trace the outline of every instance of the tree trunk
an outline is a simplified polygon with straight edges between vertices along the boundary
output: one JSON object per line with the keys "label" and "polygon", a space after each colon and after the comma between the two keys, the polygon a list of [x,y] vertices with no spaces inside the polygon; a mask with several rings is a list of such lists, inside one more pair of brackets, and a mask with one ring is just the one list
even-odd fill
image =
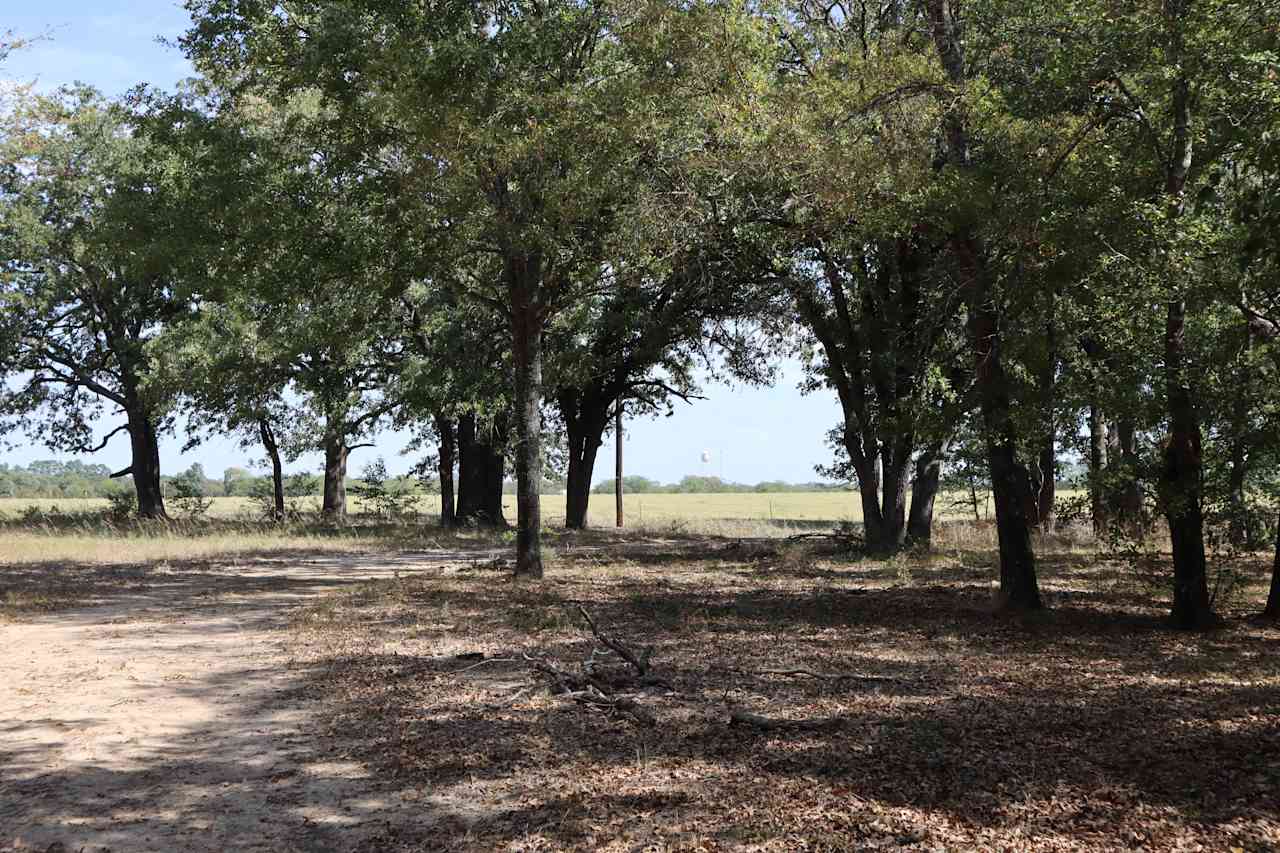
{"label": "tree trunk", "polygon": [[1185,303],[1174,299],[1166,307],[1165,358],[1167,402],[1170,420],[1170,433],[1164,455],[1162,499],[1172,542],[1174,569],[1173,622],[1183,629],[1204,627],[1216,621],[1210,607],[1208,588],[1201,499],[1201,433],[1190,390],[1185,380]]}
{"label": "tree trunk", "polygon": [[1248,444],[1246,435],[1249,399],[1242,393],[1236,397],[1232,408],[1229,469],[1228,474],[1228,505],[1229,509],[1228,538],[1232,545],[1239,548],[1254,548],[1257,544],[1257,538],[1249,522],[1246,482],[1248,470]]}
{"label": "tree trunk", "polygon": [[502,508],[502,490],[505,473],[505,456],[501,446],[505,443],[505,426],[498,417],[490,426],[487,438],[482,436],[474,413],[467,413],[459,418],[456,432],[459,462],[458,491],[454,523],[505,526]]}
{"label": "tree trunk", "polygon": [[615,526],[621,529],[624,525],[624,473],[623,462],[624,458],[623,405],[622,400],[618,399],[615,404]]}
{"label": "tree trunk", "polygon": [[455,527],[456,521],[454,471],[457,441],[455,423],[452,419],[443,415],[435,415],[435,426],[439,441],[438,458],[438,475],[440,486],[441,508],[441,526],[448,528]]}
{"label": "tree trunk", "polygon": [[162,491],[158,438],[153,423],[144,411],[128,412],[128,428],[131,444],[131,464],[128,470],[132,477],[138,502],[138,513],[141,518],[164,519],[168,518]]}
{"label": "tree trunk", "polygon": [[273,492],[273,520],[279,523],[284,521],[286,516],[284,497],[283,474],[283,468],[277,440],[269,421],[265,418],[258,418],[258,425],[260,439],[271,463]]}
{"label": "tree trunk", "polygon": [[484,477],[482,501],[482,514],[486,522],[496,527],[506,528],[507,524],[504,514],[503,498],[506,470],[506,450],[508,435],[507,416],[503,414],[496,415],[491,426],[490,439],[484,447],[483,461],[484,467]]}
{"label": "tree trunk", "polygon": [[1042,605],[1039,593],[1027,511],[1030,500],[1030,481],[1025,467],[1017,461],[1015,425],[1011,413],[1011,393],[1001,357],[999,316],[979,248],[972,239],[954,240],[961,269],[970,282],[968,327],[975,354],[975,379],[986,442],[1000,553],[1000,607],[1039,609]]}
{"label": "tree trunk", "polygon": [[877,551],[882,549],[885,532],[885,528],[880,501],[880,488],[879,467],[874,459],[862,458],[853,463],[858,482],[858,490],[862,509],[865,545],[869,551]]}
{"label": "tree trunk", "polygon": [[944,443],[936,443],[921,454],[916,461],[916,470],[912,485],[911,498],[907,530],[907,541],[927,548],[931,542],[935,498],[939,490],[941,471],[946,452]]}
{"label": "tree trunk", "polygon": [[323,519],[333,522],[344,521],[347,515],[346,488],[347,463],[349,450],[343,439],[331,436],[325,440],[324,447],[325,456],[322,507],[321,514]]}
{"label": "tree trunk", "polygon": [[1108,431],[1105,415],[1097,402],[1090,404],[1089,415],[1090,447],[1088,479],[1092,521],[1094,533],[1099,536],[1104,535],[1109,525],[1108,502],[1106,498],[1105,479],[1108,455],[1107,441]]}
{"label": "tree trunk", "polygon": [[[1136,425],[1131,417],[1121,417],[1117,422],[1115,449],[1118,451],[1119,459],[1118,483],[1112,498],[1113,512],[1124,528],[1136,534],[1143,529],[1143,494],[1139,476]],[[1108,459],[1114,468],[1118,462],[1113,454]]]}
{"label": "tree trunk", "polygon": [[1057,356],[1056,345],[1056,294],[1050,294],[1049,305],[1050,318],[1046,327],[1046,337],[1047,353],[1045,362],[1037,377],[1037,387],[1042,408],[1043,426],[1035,464],[1036,473],[1033,480],[1032,507],[1035,511],[1032,517],[1042,533],[1052,533],[1056,520],[1055,512],[1056,484],[1056,431],[1055,424]]}
{"label": "tree trunk", "polygon": [[1056,499],[1056,454],[1055,437],[1051,428],[1044,447],[1040,450],[1039,465],[1041,476],[1039,485],[1037,502],[1038,512],[1038,522],[1042,532],[1052,533],[1056,525],[1055,503]]}
{"label": "tree trunk", "polygon": [[[1041,608],[1026,510],[1029,497],[1027,472],[1016,460],[1016,432],[1010,409],[1010,386],[1001,358],[999,315],[982,246],[969,227],[961,224],[951,236],[950,242],[965,289],[969,315],[968,325],[975,356],[975,381],[986,438],[1000,549],[1000,606],[1023,608]],[[957,21],[950,0],[925,0],[931,35],[944,71],[955,86],[963,87],[968,84],[961,23]],[[958,107],[948,111],[942,123],[948,162],[957,169],[972,168],[968,132],[963,112]]]}
{"label": "tree trunk", "polygon": [[1280,620],[1280,520],[1277,524],[1275,554],[1270,587],[1267,602],[1263,613],[1264,617],[1274,620]]}
{"label": "tree trunk", "polygon": [[543,323],[539,294],[541,284],[541,258],[537,255],[519,254],[508,252],[504,263],[511,313],[513,353],[515,376],[514,400],[516,417],[515,463],[517,486],[517,550],[515,572],[517,576],[539,578],[543,576],[540,531],[540,492],[542,476],[541,439],[542,354]]}
{"label": "tree trunk", "polygon": [[566,494],[566,527],[570,529],[586,529],[594,466],[608,418],[608,401],[602,404],[578,391],[561,393],[558,405],[565,420],[568,446],[568,464]]}
{"label": "tree trunk", "polygon": [[882,551],[893,551],[901,548],[905,543],[907,536],[907,497],[909,456],[911,440],[896,442],[894,447],[885,449],[882,455],[882,480],[881,515],[882,533],[879,545]]}

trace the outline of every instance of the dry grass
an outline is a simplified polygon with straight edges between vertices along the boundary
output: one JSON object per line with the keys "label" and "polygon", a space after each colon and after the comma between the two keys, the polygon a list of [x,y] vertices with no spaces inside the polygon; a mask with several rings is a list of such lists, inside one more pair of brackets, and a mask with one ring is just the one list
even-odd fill
{"label": "dry grass", "polygon": [[[802,526],[816,522],[861,522],[862,514],[857,492],[829,491],[824,492],[692,494],[629,494],[624,496],[624,511],[628,527],[659,529],[682,524],[698,527],[708,522],[728,523],[765,522],[782,528],[792,523]],[[83,498],[0,498],[0,519],[15,519],[32,508],[61,513],[86,513],[104,511],[109,505],[105,499]],[[222,519],[243,518],[256,512],[255,503],[248,498],[212,497],[211,517]],[[942,494],[937,501],[938,520],[964,521],[972,518],[971,511],[963,504],[961,494]],[[613,495],[592,495],[589,521],[594,526],[612,526],[615,520]],[[561,526],[564,520],[564,495],[543,495],[542,506],[544,522],[550,527]],[[439,496],[426,495],[419,498],[416,509],[426,517],[439,516]],[[504,511],[509,519],[515,520],[515,495],[506,495],[504,499]],[[318,497],[301,500],[301,508],[308,511],[319,511]],[[350,504],[353,512],[360,512],[360,500],[352,498]],[[1060,498],[1069,498],[1074,493],[1062,492]]]}
{"label": "dry grass", "polygon": [[[1186,636],[1163,627],[1164,601],[1127,587],[1124,568],[1068,551],[1042,556],[1042,579],[1051,611],[1022,619],[990,614],[991,554],[979,550],[876,562],[829,558],[795,545],[663,541],[619,543],[607,553],[563,548],[543,585],[530,586],[481,570],[366,584],[296,613],[290,649],[307,680],[301,695],[323,701],[322,750],[367,766],[382,798],[408,793],[434,826],[426,835],[389,823],[378,850],[1099,850],[1273,850],[1280,846],[1280,705],[1279,630],[1238,619],[1218,633]],[[640,697],[660,720],[651,730],[547,694],[531,674],[522,654],[548,654],[571,666],[594,645],[573,609],[581,602],[615,634],[655,647],[655,667],[672,685]],[[763,732],[727,726],[727,703],[776,718],[829,720],[822,730]],[[767,667],[868,676],[840,681],[749,674]],[[1249,606],[1258,608],[1266,565],[1250,562]]]}

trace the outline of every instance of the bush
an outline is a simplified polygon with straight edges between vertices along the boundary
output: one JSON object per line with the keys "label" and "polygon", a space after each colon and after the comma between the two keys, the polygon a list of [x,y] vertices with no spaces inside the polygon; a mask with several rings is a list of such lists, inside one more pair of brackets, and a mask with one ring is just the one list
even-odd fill
{"label": "bush", "polygon": [[174,495],[173,503],[184,517],[194,520],[204,517],[213,504],[212,498],[206,498],[203,477],[197,477],[184,474],[174,479],[172,484]]}
{"label": "bush", "polygon": [[136,493],[129,490],[117,489],[105,495],[109,505],[106,514],[111,520],[124,521],[136,515],[138,507]]}
{"label": "bush", "polygon": [[361,500],[364,511],[383,519],[394,520],[412,517],[417,514],[416,506],[417,498],[411,480],[404,478],[389,479],[383,459],[380,457],[363,467],[360,482],[353,484],[350,488],[351,493]]}

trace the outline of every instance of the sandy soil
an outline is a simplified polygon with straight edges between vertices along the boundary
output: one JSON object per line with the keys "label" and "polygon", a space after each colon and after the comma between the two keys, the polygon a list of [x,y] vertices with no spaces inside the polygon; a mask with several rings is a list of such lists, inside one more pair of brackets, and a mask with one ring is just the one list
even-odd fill
{"label": "sandy soil", "polygon": [[[287,659],[283,644],[291,610],[325,593],[366,579],[440,571],[443,565],[478,557],[440,552],[401,557],[264,560],[231,566],[174,569],[105,604],[0,626],[0,850],[84,851],[347,850],[365,846],[388,825],[382,814],[404,811],[400,793],[370,779],[360,765],[319,754],[307,731],[314,703],[294,690],[298,674]],[[414,822],[412,815],[397,814],[396,825]]]}

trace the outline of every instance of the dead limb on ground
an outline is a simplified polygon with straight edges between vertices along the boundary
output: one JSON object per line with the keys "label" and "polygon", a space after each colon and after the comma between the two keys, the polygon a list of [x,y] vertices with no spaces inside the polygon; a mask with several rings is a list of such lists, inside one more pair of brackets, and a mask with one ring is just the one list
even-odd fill
{"label": "dead limb on ground", "polygon": [[[578,671],[570,670],[547,656],[523,655],[533,672],[545,680],[551,693],[579,704],[609,712],[627,715],[641,725],[652,727],[658,723],[654,713],[636,698],[636,693],[649,689],[672,690],[670,683],[652,673],[650,663],[654,648],[650,645],[637,652],[620,640],[605,633],[585,608],[578,604],[577,611],[582,616],[599,646],[593,648],[588,658],[580,663]],[[610,656],[615,656],[625,664],[621,667],[611,663]]]}
{"label": "dead limb on ground", "polygon": [[[643,646],[639,651],[620,639],[605,632],[585,608],[580,603],[575,607],[598,644],[576,669],[571,669],[548,656],[524,653],[523,657],[535,675],[543,680],[551,694],[590,708],[627,716],[642,726],[653,727],[659,722],[653,711],[639,700],[647,690],[660,689],[669,693],[674,690],[669,681],[654,674],[651,667],[654,646]],[[729,704],[728,725],[767,731],[807,731],[828,729],[840,724],[841,718],[784,719],[766,717]],[[716,665],[707,670],[756,676],[803,677],[827,681],[856,681],[882,683],[901,683],[906,680],[894,677],[842,672],[820,672],[804,668],[773,668],[753,669]],[[622,660],[623,666],[615,665],[614,660]]]}

